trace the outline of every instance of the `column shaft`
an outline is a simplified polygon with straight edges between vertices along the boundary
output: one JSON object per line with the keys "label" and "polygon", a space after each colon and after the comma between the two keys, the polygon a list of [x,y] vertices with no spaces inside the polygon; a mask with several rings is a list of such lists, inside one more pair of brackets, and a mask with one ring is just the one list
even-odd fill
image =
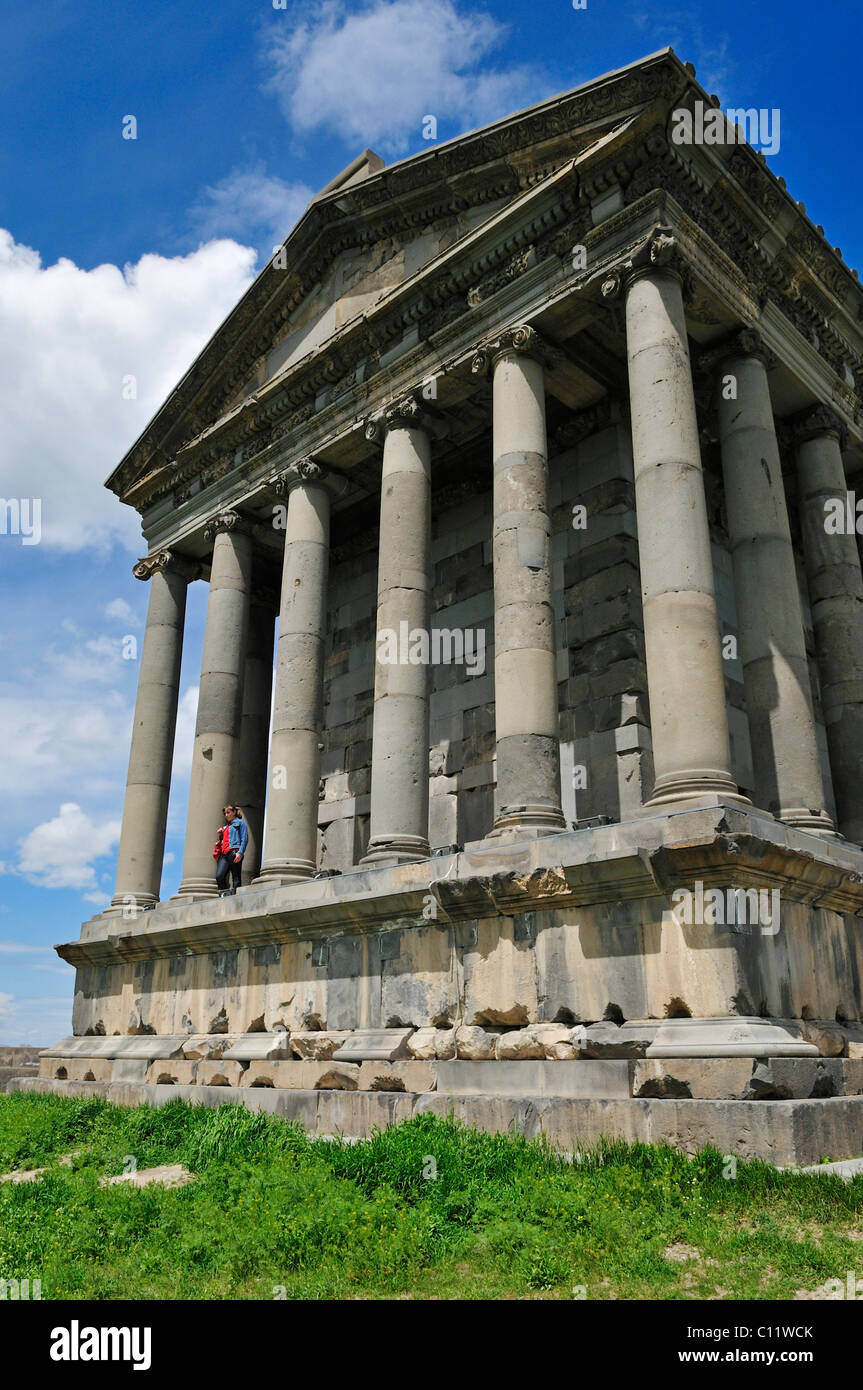
{"label": "column shaft", "polygon": [[235,801],[248,623],[252,552],[251,538],[238,529],[223,529],[217,521],[211,568],[195,738],[191,773],[183,876],[178,895],[204,897],[217,895],[212,850],[225,803]]}
{"label": "column shaft", "polygon": [[429,856],[429,661],[410,662],[411,634],[422,633],[428,647],[431,615],[431,444],[425,428],[408,426],[397,412],[386,428],[382,462],[372,759],[370,840],[363,862],[378,863],[406,862]]}
{"label": "column shaft", "polygon": [[800,513],[809,592],[821,685],[821,690],[839,829],[849,840],[863,844],[863,581],[855,531],[847,529],[827,533],[825,501],[838,498],[845,504],[847,488],[840,443],[841,426],[838,420],[817,426],[823,410],[803,422],[796,449]]}
{"label": "column shaft", "polygon": [[548,833],[566,828],[561,808],[555,625],[552,599],[544,370],[542,361],[512,346],[496,355],[493,370],[493,534],[497,804],[493,835],[511,837]]}
{"label": "column shaft", "polygon": [[249,838],[243,861],[242,885],[250,884],[258,873],[261,865],[263,828],[267,781],[267,768],[273,675],[274,613],[267,603],[253,601],[250,606],[249,631],[244,679],[243,707],[236,782],[235,802],[240,808],[248,826]]}
{"label": "column shaft", "polygon": [[152,569],[145,560],[135,569],[141,578],[151,574],[147,624],[141,653],[138,686],[118,857],[115,893],[111,907],[153,907],[159,898],[176,724],[188,575],[165,566]]}
{"label": "column shaft", "polygon": [[729,532],[732,554],[746,705],[751,738],[755,803],[784,821],[811,830],[832,835],[833,826],[824,808],[824,795],[812,704],[809,671],[795,565],[765,361],[757,351],[736,351],[722,359],[722,377],[736,381],[736,398],[726,399],[726,391],[719,392],[718,415]]}
{"label": "column shaft", "polygon": [[295,479],[288,498],[279,626],[264,861],[259,881],[289,882],[313,876],[317,860],[317,830],[326,628],[327,585],[329,564],[330,500],[320,465],[305,464],[306,478]]}
{"label": "column shaft", "polygon": [[717,801],[745,804],[731,776],[730,745],[709,533],[681,284],[674,270],[658,268],[635,276],[627,287],[625,305],[637,520],[655,783],[648,805]]}

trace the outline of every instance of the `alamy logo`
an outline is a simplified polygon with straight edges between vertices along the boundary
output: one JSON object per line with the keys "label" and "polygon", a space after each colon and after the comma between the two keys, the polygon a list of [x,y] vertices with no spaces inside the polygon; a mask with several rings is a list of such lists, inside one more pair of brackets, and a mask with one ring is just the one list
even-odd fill
{"label": "alamy logo", "polygon": [[671,140],[678,145],[725,145],[749,143],[752,147],[760,147],[765,155],[777,154],[780,148],[780,109],[733,108],[724,113],[719,107],[711,107],[699,100],[694,103],[694,112],[685,107],[672,111]]}
{"label": "alamy logo", "polygon": [[830,535],[845,534],[850,535],[863,534],[863,498],[858,500],[854,491],[848,491],[844,497],[826,498],[823,504],[825,513],[824,526],[825,532]]}
{"label": "alamy logo", "polygon": [[5,499],[0,497],[0,535],[11,535],[20,536],[23,545],[37,545],[41,542],[42,528],[41,498]]}
{"label": "alamy logo", "polygon": [[51,1333],[50,1358],[55,1361],[132,1361],[134,1370],[149,1370],[151,1363],[151,1348],[152,1334],[150,1328],[108,1327],[81,1326],[77,1320],[72,1320],[69,1327],[54,1327]]}
{"label": "alamy logo", "polygon": [[377,660],[381,665],[435,665],[464,664],[469,675],[482,675],[485,670],[485,655],[486,637],[484,629],[433,629],[430,633],[424,629],[410,629],[408,621],[399,622],[398,634],[394,629],[386,628],[379,631],[376,638]]}
{"label": "alamy logo", "polygon": [[727,926],[740,931],[747,931],[750,926],[759,926],[762,935],[775,935],[780,929],[780,891],[750,888],[705,889],[702,881],[696,880],[693,891],[681,888],[672,892],[672,915],[677,925]]}
{"label": "alamy logo", "polygon": [[25,1278],[20,1280],[0,1278],[0,1301],[11,1300],[31,1300],[38,1301],[42,1299],[41,1284],[41,1279],[37,1278],[32,1280]]}

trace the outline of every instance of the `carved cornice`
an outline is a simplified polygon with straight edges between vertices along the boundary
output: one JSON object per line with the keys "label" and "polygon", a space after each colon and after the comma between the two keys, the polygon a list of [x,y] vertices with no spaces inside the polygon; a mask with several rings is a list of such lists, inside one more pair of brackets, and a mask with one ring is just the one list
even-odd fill
{"label": "carved cornice", "polygon": [[142,581],[149,581],[155,573],[164,572],[174,573],[190,582],[200,576],[201,568],[197,562],[168,549],[162,549],[136,561],[132,568],[133,576]]}
{"label": "carved cornice", "polygon": [[796,445],[817,438],[832,437],[838,441],[841,449],[846,448],[848,435],[847,428],[837,413],[822,402],[789,418],[787,422],[789,427],[792,442]]}
{"label": "carved cornice", "polygon": [[[713,180],[705,179],[660,130],[654,129],[641,145],[642,161],[626,188],[625,198],[628,205],[660,188],[667,192],[741,271],[761,309],[771,302],[827,362],[840,379],[836,389],[852,413],[860,412],[860,394],[846,380],[863,369],[863,359],[834,322],[840,304],[850,294],[856,302],[858,319],[863,318],[859,283],[817,229],[809,229],[802,205],[795,205],[785,191],[784,181],[774,177],[755,152],[746,146],[735,147]],[[797,220],[784,245],[771,260],[763,247],[765,232],[773,229],[780,214],[794,205]]]}
{"label": "carved cornice", "polygon": [[467,304],[472,308],[479,305],[538,263],[536,248],[531,245],[518,252],[499,269],[482,279],[468,291]]}
{"label": "carved cornice", "polygon": [[228,508],[221,511],[209,521],[204,531],[204,540],[208,542],[213,541],[218,534],[227,533],[242,535],[250,535],[252,527],[250,522],[233,509]]}
{"label": "carved cornice", "polygon": [[488,376],[497,362],[504,356],[515,354],[526,356],[541,363],[546,367],[554,367],[566,359],[562,350],[549,343],[531,325],[523,324],[508,328],[494,338],[486,341],[479,346],[471,364],[471,370],[476,375]]}

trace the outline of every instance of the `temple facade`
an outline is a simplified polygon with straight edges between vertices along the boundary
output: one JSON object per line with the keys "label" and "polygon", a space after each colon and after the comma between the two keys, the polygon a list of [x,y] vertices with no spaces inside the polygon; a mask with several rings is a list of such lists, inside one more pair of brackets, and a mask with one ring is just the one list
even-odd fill
{"label": "temple facade", "polygon": [[[78,968],[73,1035],[43,1055],[41,1083],[139,1098],[224,1087],[325,1129],[358,1132],[421,1109],[453,1109],[488,1127],[541,1128],[571,1148],[609,1132],[800,1160],[859,1151],[863,1116],[863,591],[854,487],[863,464],[863,295],[856,274],[733,126],[725,144],[676,143],[679,111],[717,104],[669,49],[534,108],[389,167],[368,150],[317,197],[107,483],[140,517],[149,552],[134,568],[150,590],[113,904],[57,951]],[[209,586],[182,878],[176,897],[159,901],[188,585]],[[251,835],[237,895],[218,897],[211,850],[226,802],[241,806]]]}

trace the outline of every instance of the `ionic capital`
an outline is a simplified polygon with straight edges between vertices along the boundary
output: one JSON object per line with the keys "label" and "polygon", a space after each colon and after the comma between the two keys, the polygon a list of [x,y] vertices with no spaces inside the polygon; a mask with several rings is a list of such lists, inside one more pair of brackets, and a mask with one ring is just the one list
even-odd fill
{"label": "ionic capital", "polygon": [[711,373],[720,370],[725,363],[734,358],[758,358],[768,371],[777,364],[777,357],[766,345],[760,332],[755,328],[747,326],[736,330],[728,337],[712,348],[699,356],[699,364],[704,371]]}
{"label": "ionic capital", "polygon": [[818,438],[831,437],[837,440],[841,449],[846,448],[848,435],[847,428],[838,414],[825,404],[819,403],[818,405],[808,408],[794,416],[788,421],[791,431],[792,442],[796,445]]}
{"label": "ionic capital", "polygon": [[685,297],[689,297],[692,290],[691,273],[672,229],[665,226],[656,226],[630,256],[610,268],[600,283],[600,290],[604,299],[612,300],[639,278],[659,273],[675,275],[681,282]]}
{"label": "ionic capital", "polygon": [[296,461],[269,479],[268,486],[279,498],[286,498],[295,490],[302,487],[324,487],[332,497],[342,496],[348,489],[348,480],[340,473],[310,455]]}
{"label": "ionic capital", "polygon": [[306,485],[323,484],[329,475],[329,470],[312,456],[305,456],[269,480],[269,485],[278,496],[287,496],[295,487]]}
{"label": "ionic capital", "polygon": [[494,338],[486,341],[479,346],[472,360],[471,369],[474,374],[486,376],[502,356],[514,354],[524,355],[542,363],[546,367],[553,367],[564,360],[564,353],[558,348],[549,343],[530,325],[522,324],[507,329]]}
{"label": "ionic capital", "polygon": [[231,533],[241,535],[249,535],[251,530],[250,523],[235,510],[229,508],[223,510],[210,520],[204,531],[204,539],[208,542],[212,541],[219,533]]}
{"label": "ionic capital", "polygon": [[133,575],[140,580],[147,581],[157,572],[172,572],[190,582],[200,576],[200,566],[197,562],[168,549],[162,549],[138,560],[133,566]]}
{"label": "ionic capital", "polygon": [[396,400],[366,421],[364,432],[367,441],[382,443],[389,430],[402,429],[413,429],[422,430],[431,435],[439,437],[446,432],[446,422],[441,419],[417,393],[411,393]]}

